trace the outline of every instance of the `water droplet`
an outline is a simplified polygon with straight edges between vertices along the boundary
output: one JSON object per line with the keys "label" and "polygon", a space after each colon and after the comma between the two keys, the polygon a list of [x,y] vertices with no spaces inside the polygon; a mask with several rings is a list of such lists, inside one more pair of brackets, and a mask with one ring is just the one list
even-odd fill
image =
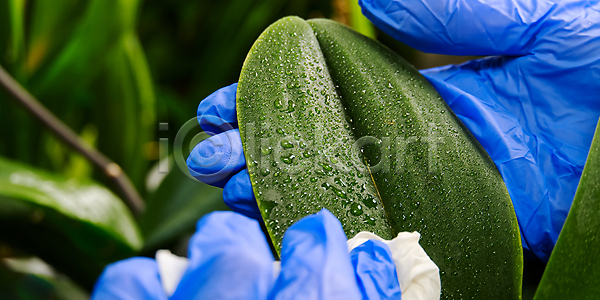
{"label": "water droplet", "polygon": [[261,150],[262,154],[267,155],[271,154],[273,150],[272,147],[268,146],[266,147],[261,147]]}
{"label": "water droplet", "polygon": [[353,203],[351,206],[350,211],[351,214],[355,216],[359,216],[364,213],[363,212],[361,205],[357,203]]}
{"label": "water droplet", "polygon": [[364,198],[363,198],[361,202],[366,206],[370,208],[372,208],[376,207],[377,203],[374,197],[370,195],[368,195]]}
{"label": "water droplet", "polygon": [[283,148],[289,149],[294,147],[293,143],[289,141],[285,140],[282,140],[281,143],[280,143]]}
{"label": "water droplet", "polygon": [[347,197],[346,192],[342,190],[338,189],[334,187],[332,187],[332,189],[337,196],[341,198],[346,199]]}
{"label": "water droplet", "polygon": [[365,217],[363,220],[363,222],[372,226],[374,226],[376,223],[376,219],[372,217],[366,216]]}
{"label": "water droplet", "polygon": [[291,113],[295,111],[295,106],[294,102],[290,101],[288,101],[288,106],[286,112]]}
{"label": "water droplet", "polygon": [[326,174],[323,170],[319,169],[318,169],[314,171],[314,173],[321,176],[325,176]]}
{"label": "water droplet", "polygon": [[323,169],[327,171],[331,171],[333,170],[332,166],[328,165],[330,164],[324,163],[319,164],[321,165]]}
{"label": "water droplet", "polygon": [[282,157],[282,161],[287,164],[292,164],[295,157],[292,153],[291,155]]}

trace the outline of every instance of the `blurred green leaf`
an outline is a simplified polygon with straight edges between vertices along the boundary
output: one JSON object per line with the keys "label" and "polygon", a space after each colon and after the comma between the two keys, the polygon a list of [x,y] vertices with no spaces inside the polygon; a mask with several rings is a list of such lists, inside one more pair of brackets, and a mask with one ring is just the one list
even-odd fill
{"label": "blurred green leaf", "polygon": [[330,1],[296,0],[227,0],[221,1],[199,0],[145,0],[140,19],[140,34],[157,87],[157,97],[160,110],[158,117],[162,122],[169,121],[172,126],[177,127],[184,124],[195,112],[199,101],[217,89],[237,81],[242,64],[253,42],[267,26],[281,17],[292,14],[307,18],[313,16],[323,17],[331,12]]}
{"label": "blurred green leaf", "polygon": [[180,170],[176,166],[169,173],[158,188],[152,198],[148,201],[146,211],[140,218],[140,226],[145,237],[146,243],[144,247],[144,252],[151,252],[173,241],[182,234],[194,230],[196,222],[205,214],[217,210],[228,210],[222,199],[222,189],[214,187],[208,185],[189,178],[183,172],[188,170]]}
{"label": "blurred green leaf", "polygon": [[85,9],[89,1],[87,0],[55,0],[51,1],[31,1],[31,7],[29,27],[27,41],[27,59],[24,66],[28,74],[34,74],[42,67],[52,60],[58,52],[67,42],[81,21],[84,16]]}
{"label": "blurred green leaf", "polygon": [[61,274],[57,274],[38,258],[20,258],[18,259],[4,259],[4,265],[0,264],[0,299],[48,300],[82,300],[89,299],[89,294],[67,277]]}
{"label": "blurred green leaf", "polygon": [[90,288],[96,278],[108,263],[134,255],[141,247],[143,242],[139,230],[130,213],[123,203],[107,189],[94,183],[81,180],[64,178],[0,158],[0,240],[16,245],[20,248],[27,249],[72,278],[86,288]]}
{"label": "blurred green leaf", "polygon": [[[79,153],[72,153],[69,158],[69,162],[65,170],[65,176],[73,178],[89,178],[93,170],[93,167],[91,163]],[[80,134],[80,138],[86,142],[93,147],[96,147],[96,142],[98,133],[96,128],[93,124],[89,124],[85,126]]]}
{"label": "blurred green leaf", "polygon": [[587,299],[598,299],[600,292],[600,169],[600,121],[599,121],[577,191],[571,208],[546,268],[534,298],[535,300],[554,299],[568,299],[572,300]]}
{"label": "blurred green leaf", "polygon": [[[121,166],[139,189],[143,188],[143,178],[153,157],[146,155],[152,146],[155,123],[154,89],[149,69],[135,30],[138,5],[137,0],[44,0],[14,1],[0,4],[0,22],[7,30],[0,31],[0,46],[4,46],[0,59],[14,52],[11,47],[16,33],[21,33],[20,40],[23,45],[23,57],[8,70],[48,108],[71,128],[81,133],[88,124],[98,128],[98,149]],[[73,175],[72,152],[46,132],[28,115],[19,107],[13,104],[4,93],[0,91],[0,154],[32,165],[50,169],[65,175]],[[10,14],[19,9],[22,5],[22,15]],[[21,27],[28,28],[25,33]],[[104,180],[100,174],[97,179]]]}
{"label": "blurred green leaf", "polygon": [[[0,28],[3,28],[5,30],[0,30],[0,61],[3,65],[7,65],[7,61],[10,54],[9,53],[10,35],[11,37],[10,30],[11,26],[10,24],[9,9],[9,5],[8,1],[0,1]],[[9,66],[5,66],[5,70],[6,68]]]}
{"label": "blurred green leaf", "polygon": [[[25,43],[24,45],[25,40],[24,35],[25,23],[24,25],[25,8],[26,0],[8,0],[9,15],[10,21],[11,37],[10,42],[9,53],[7,53],[7,60],[8,64],[14,64],[23,56]],[[21,77],[19,73],[17,78]]]}
{"label": "blurred green leaf", "polygon": [[[110,157],[126,171],[138,188],[142,187],[143,177],[148,167],[148,157],[143,156],[143,147],[152,140],[155,123],[154,93],[150,74],[146,61],[135,32],[135,20],[137,13],[137,1],[119,0],[89,0],[80,24],[74,31],[72,37],[46,69],[36,75],[32,89],[41,98],[52,102],[51,107],[57,108],[63,105],[64,99],[78,103],[71,111],[80,106],[86,107],[99,131],[98,142],[99,150]],[[79,125],[84,120],[78,120]]]}
{"label": "blurred green leaf", "polygon": [[[287,1],[283,0],[274,0],[252,1],[238,0],[227,7],[217,21],[206,44],[211,46],[206,48],[200,59],[203,65],[203,72],[196,72],[192,83],[197,89],[194,99],[201,99],[222,86],[205,84],[214,82],[214,78],[225,78],[232,72],[239,75],[241,64],[234,58],[245,58],[245,54],[250,49],[244,45],[250,45],[271,22],[270,17],[277,15]],[[226,83],[230,84],[235,81]]]}
{"label": "blurred green leaf", "polygon": [[376,39],[375,30],[373,24],[363,15],[360,7],[357,0],[345,0],[348,2],[350,17],[350,24],[353,29],[362,34],[371,38]]}
{"label": "blurred green leaf", "polygon": [[97,97],[103,100],[94,102],[94,123],[98,125],[99,136],[98,140],[99,150],[113,159],[124,169],[140,190],[143,186],[143,179],[147,171],[149,158],[144,156],[144,146],[152,140],[155,126],[154,94],[151,80],[144,54],[134,33],[123,35],[119,43],[106,54],[106,68],[99,82],[104,88],[98,91]]}
{"label": "blurred green leaf", "polygon": [[[69,86],[88,86],[94,78],[102,72],[106,67],[103,63],[106,51],[120,42],[122,35],[134,32],[133,21],[135,17],[135,5],[138,1],[116,0],[89,0],[81,21],[68,41],[62,48],[58,56],[54,59],[46,72],[42,72],[40,82],[33,91],[42,95],[49,89],[54,91]],[[134,8],[130,7],[133,3]]]}
{"label": "blurred green leaf", "polygon": [[[26,1],[18,0],[6,0],[0,2],[0,38],[0,63],[19,81],[24,81],[24,74],[22,68],[18,67],[22,64],[24,56],[25,6]],[[23,123],[24,114],[14,111],[12,103],[8,103],[8,97],[2,89],[0,92],[0,135],[2,138],[0,141],[0,149],[1,153],[10,153],[14,157],[25,158],[34,152],[27,148],[25,143],[35,141],[36,137],[26,133],[32,128],[31,124]]]}

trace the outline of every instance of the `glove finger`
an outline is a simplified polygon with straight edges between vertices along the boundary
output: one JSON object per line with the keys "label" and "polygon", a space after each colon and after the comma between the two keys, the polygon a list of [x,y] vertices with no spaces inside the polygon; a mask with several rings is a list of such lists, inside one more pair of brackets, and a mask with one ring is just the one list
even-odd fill
{"label": "glove finger", "polygon": [[199,143],[191,152],[186,162],[191,175],[200,181],[211,185],[223,188],[227,181],[234,175],[246,167],[245,159],[240,136],[238,129],[234,129],[213,136]]}
{"label": "glove finger", "polygon": [[350,253],[351,261],[354,268],[358,285],[364,299],[400,299],[401,294],[396,267],[392,259],[391,253],[387,245],[379,241],[370,240],[353,249]]}
{"label": "glove finger", "polygon": [[531,2],[514,0],[496,1],[466,0],[445,1],[427,0],[359,0],[363,13],[381,30],[398,40],[412,47],[425,52],[458,55],[523,55],[529,53],[531,45],[544,29],[548,30],[549,24],[543,22],[554,9],[556,5],[548,1]]}
{"label": "glove finger", "polygon": [[97,281],[90,299],[94,300],[113,299],[117,300],[121,299],[126,300],[136,299],[155,300],[167,300],[166,294],[162,287],[157,266],[156,261],[148,258],[135,257],[108,265]]}
{"label": "glove finger", "polygon": [[202,129],[208,134],[213,135],[221,133],[229,130],[238,128],[236,110],[236,100],[237,82],[231,85],[218,90],[200,102],[197,112],[198,121]]}
{"label": "glove finger", "polygon": [[268,299],[341,299],[345,300],[362,299],[351,264],[346,243],[346,238],[339,220],[325,209],[318,213],[304,218],[293,225],[287,230],[282,241],[281,262],[281,272]]}
{"label": "glove finger", "polygon": [[257,221],[253,220],[232,212],[214,212],[203,218],[198,222],[197,231],[190,241],[189,254],[190,264],[171,299],[172,300],[207,299],[265,299],[273,284],[273,256]]}
{"label": "glove finger", "polygon": [[223,192],[223,200],[232,210],[254,219],[262,220],[260,212],[255,198],[253,192],[247,169],[243,169],[235,175],[225,184]]}

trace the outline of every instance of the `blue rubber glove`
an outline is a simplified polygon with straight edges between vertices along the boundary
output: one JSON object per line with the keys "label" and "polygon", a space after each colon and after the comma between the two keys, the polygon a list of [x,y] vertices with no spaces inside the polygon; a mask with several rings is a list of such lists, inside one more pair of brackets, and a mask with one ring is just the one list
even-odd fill
{"label": "blue rubber glove", "polygon": [[[429,0],[360,0],[363,12],[376,26],[395,38],[421,51],[459,55],[496,55],[462,64],[429,69],[421,71],[487,151],[502,175],[512,199],[519,222],[526,256],[533,254],[542,260],[547,261],[566,218],[580,178],[600,111],[600,3],[584,1],[525,1],[507,0],[497,1],[461,0],[444,2]],[[229,161],[228,175],[197,179],[224,187],[224,199],[232,209],[255,218],[259,217],[245,165],[238,131],[223,129],[236,127],[235,84],[218,91],[200,103],[198,115],[201,126],[218,134],[210,139],[227,141],[217,148],[209,141],[201,142],[187,160],[191,174],[214,174]],[[221,163],[207,167],[201,163],[202,158],[216,155],[222,159]]]}
{"label": "blue rubber glove", "polygon": [[600,111],[600,3],[594,1],[504,0],[500,1],[462,0],[453,1],[361,0],[362,12],[378,27],[391,36],[421,51],[443,54],[466,55],[496,55],[488,58],[471,61],[458,66],[446,66],[422,71],[455,113],[481,143],[497,166],[505,182],[512,199],[520,225],[524,248],[530,250],[540,259],[547,261],[568,214],[587,156]]}
{"label": "blue rubber glove", "polygon": [[288,229],[283,237],[281,257],[281,273],[275,278],[273,271],[273,256],[257,221],[232,212],[217,212],[209,214],[198,222],[197,231],[190,240],[188,257],[191,261],[173,295],[168,298],[162,287],[156,261],[148,258],[132,258],[108,266],[98,280],[92,295],[92,300],[141,300],[246,299],[250,300],[283,299],[311,300],[316,299],[400,299],[400,288],[389,248],[381,242],[369,241],[348,253],[345,234],[339,221],[326,209],[319,213],[302,219]]}

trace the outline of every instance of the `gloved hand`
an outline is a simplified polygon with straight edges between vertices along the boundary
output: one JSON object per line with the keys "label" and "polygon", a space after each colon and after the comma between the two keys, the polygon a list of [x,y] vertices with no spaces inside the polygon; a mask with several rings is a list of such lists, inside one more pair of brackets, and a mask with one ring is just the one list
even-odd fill
{"label": "gloved hand", "polygon": [[[548,259],[570,208],[586,159],[600,111],[600,3],[587,1],[479,0],[438,1],[428,0],[360,0],[363,12],[375,25],[391,36],[417,49],[428,52],[458,55],[489,55],[493,56],[461,64],[430,69],[421,71],[486,150],[500,171],[513,201],[520,227],[526,256],[533,254],[544,261]],[[224,200],[232,209],[257,218],[258,212],[245,166],[238,130],[222,131],[227,123],[236,128],[235,84],[218,91],[200,103],[197,116],[202,127],[219,134],[197,146],[188,159],[189,171],[204,182],[224,187]],[[226,162],[233,162],[229,175],[209,176],[224,167]],[[212,156],[221,160],[208,168],[201,159]],[[214,142],[222,138],[220,146]]]}
{"label": "gloved hand", "polygon": [[191,239],[189,246],[189,264],[173,294],[170,298],[163,288],[156,261],[148,258],[132,258],[108,266],[98,280],[91,298],[93,300],[139,300],[246,299],[250,300],[269,299],[349,299],[400,299],[400,290],[396,270],[388,247],[380,241],[368,241],[348,253],[345,234],[339,221],[327,209],[302,219],[288,229],[283,237],[281,257],[281,273],[274,274],[273,257],[258,222],[232,212],[214,212],[198,221],[197,231]]}

